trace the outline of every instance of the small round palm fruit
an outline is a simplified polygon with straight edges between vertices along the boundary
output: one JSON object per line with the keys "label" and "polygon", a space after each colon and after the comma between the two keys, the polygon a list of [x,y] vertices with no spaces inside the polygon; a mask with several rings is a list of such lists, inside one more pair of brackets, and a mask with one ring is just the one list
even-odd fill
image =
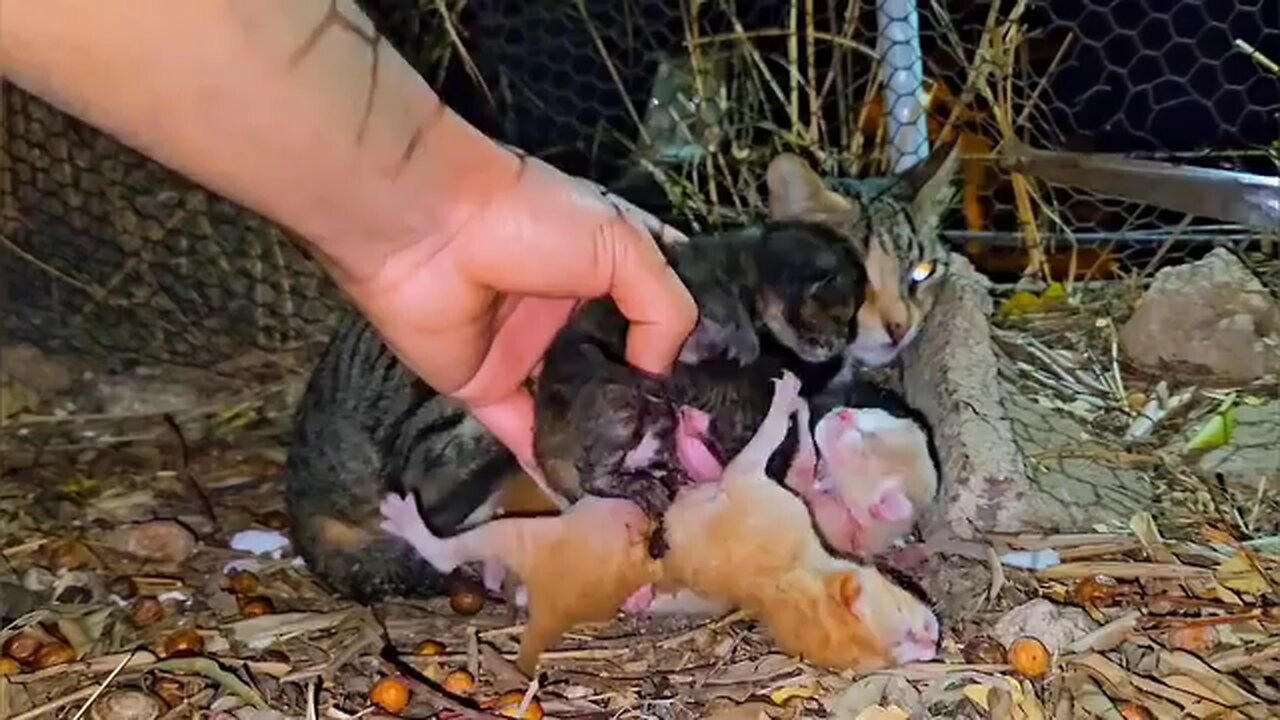
{"label": "small round palm fruit", "polygon": [[1008,662],[1016,672],[1028,678],[1033,679],[1042,677],[1048,672],[1050,659],[1048,650],[1042,642],[1032,637],[1023,637],[1016,640],[1008,647]]}
{"label": "small round palm fruit", "polygon": [[3,651],[6,656],[22,664],[28,664],[33,661],[44,643],[42,639],[33,633],[27,632],[21,632],[12,636],[4,642]]}
{"label": "small round palm fruit", "polygon": [[1156,720],[1156,716],[1144,705],[1134,702],[1127,702],[1119,707],[1121,716],[1127,720]]}
{"label": "small round palm fruit", "polygon": [[270,614],[274,611],[274,606],[270,598],[263,596],[244,598],[240,604],[241,613],[245,618],[250,618]]}
{"label": "small round palm fruit", "polygon": [[445,677],[442,685],[449,692],[458,695],[466,695],[472,692],[475,686],[475,677],[467,670],[460,669],[451,672]]}
{"label": "small round palm fruit", "polygon": [[43,669],[72,662],[76,659],[76,653],[70,645],[60,642],[51,642],[41,647],[34,660],[33,665],[38,669]]}
{"label": "small round palm fruit", "polygon": [[415,654],[421,656],[432,656],[444,654],[446,646],[438,641],[434,640],[426,640],[416,648]]}
{"label": "small round palm fruit", "polygon": [[135,627],[142,628],[153,624],[164,618],[165,612],[162,604],[157,598],[149,596],[137,597],[130,605],[128,614],[130,621]]}
{"label": "small round palm fruit", "polygon": [[467,578],[454,575],[449,584],[450,607],[457,614],[466,616],[475,615],[485,606],[485,593],[484,588],[474,581]]}
{"label": "small round palm fruit", "polygon": [[73,540],[62,540],[49,547],[47,554],[48,561],[55,570],[75,570],[87,566],[92,560],[92,555],[85,545]]}
{"label": "small round palm fruit", "polygon": [[0,657],[0,677],[17,674],[21,671],[21,666],[17,661],[9,657]]}
{"label": "small round palm fruit", "polygon": [[1117,581],[1109,576],[1101,575],[1094,575],[1080,580],[1075,587],[1075,600],[1082,605],[1092,605],[1096,607],[1103,607],[1111,604],[1114,600],[1119,588]]}
{"label": "small round palm fruit", "polygon": [[523,718],[527,720],[542,720],[545,713],[536,698],[531,699],[523,714],[519,710],[524,697],[524,691],[510,691],[500,696],[496,701],[494,710],[497,715],[512,718]]}
{"label": "small round palm fruit", "polygon": [[185,657],[199,654],[204,649],[204,641],[199,632],[191,628],[187,628],[178,631],[169,636],[164,643],[164,657]]}
{"label": "small round palm fruit", "polygon": [[962,656],[966,662],[974,664],[995,664],[1002,665],[1007,662],[1007,651],[999,641],[987,636],[978,636],[966,643],[961,650]]}
{"label": "small round palm fruit", "polygon": [[408,687],[400,678],[389,676],[381,679],[371,688],[369,697],[373,703],[391,714],[398,714],[406,708],[409,702],[410,694]]}
{"label": "small round palm fruit", "polygon": [[228,588],[232,593],[242,596],[253,595],[260,589],[260,578],[254,573],[249,571],[237,570],[228,575]]}

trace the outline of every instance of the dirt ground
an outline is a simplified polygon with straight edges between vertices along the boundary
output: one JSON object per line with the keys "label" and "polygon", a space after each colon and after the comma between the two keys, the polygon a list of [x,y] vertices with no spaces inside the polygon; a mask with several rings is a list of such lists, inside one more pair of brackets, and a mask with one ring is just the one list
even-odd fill
{"label": "dirt ground", "polygon": [[[287,534],[279,475],[291,410],[305,374],[298,363],[269,357],[222,374],[155,369],[119,375],[10,346],[4,356],[26,358],[1,386],[0,608],[7,624],[0,634],[0,718],[266,717],[515,716],[526,693],[529,713],[558,717],[877,718],[1276,717],[1280,702],[1280,550],[1274,542],[1244,545],[1210,523],[1176,541],[1165,540],[1150,514],[1135,513],[1128,529],[1090,534],[926,539],[925,562],[912,570],[943,619],[941,659],[862,677],[823,671],[777,652],[749,618],[734,615],[706,622],[625,620],[580,629],[544,658],[545,673],[532,685],[512,666],[521,617],[492,597],[477,614],[459,614],[445,597],[427,602],[394,601],[367,608],[335,598],[316,583],[286,547],[260,555],[242,547],[268,548]],[[1009,645],[1028,636],[1050,653],[1042,667],[1024,640],[1009,665]],[[398,689],[408,690],[407,706],[397,707]]]}

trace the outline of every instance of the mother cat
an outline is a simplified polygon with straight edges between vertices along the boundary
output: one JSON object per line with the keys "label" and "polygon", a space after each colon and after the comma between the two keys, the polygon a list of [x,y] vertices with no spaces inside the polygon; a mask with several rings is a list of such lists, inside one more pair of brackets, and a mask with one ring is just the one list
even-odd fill
{"label": "mother cat", "polygon": [[[667,249],[671,262],[698,300],[701,318],[680,359],[688,363],[721,353],[749,363],[761,352],[776,354],[805,381],[806,393],[821,389],[854,363],[875,367],[892,361],[914,338],[931,308],[949,257],[937,233],[939,217],[949,204],[958,148],[938,148],[930,159],[899,177],[874,181],[881,189],[838,195],[800,158],[787,154],[776,157],[767,170],[769,221],[763,226],[729,234],[693,239],[689,245]],[[405,542],[382,531],[379,504],[388,492],[415,492],[431,531],[444,535],[492,515],[502,486],[523,472],[508,451],[456,403],[436,393],[400,363],[366,322],[354,315],[339,327],[317,364],[301,402],[285,472],[286,498],[294,546],[315,575],[342,594],[365,603],[387,596],[430,595],[443,590],[443,578]]]}

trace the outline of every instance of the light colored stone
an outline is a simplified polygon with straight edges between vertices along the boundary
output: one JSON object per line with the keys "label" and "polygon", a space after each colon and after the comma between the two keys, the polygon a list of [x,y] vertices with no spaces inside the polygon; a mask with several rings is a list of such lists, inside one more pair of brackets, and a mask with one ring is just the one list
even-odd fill
{"label": "light colored stone", "polygon": [[67,362],[53,359],[34,346],[26,343],[0,346],[0,380],[11,379],[41,394],[54,394],[64,392],[70,388],[74,380],[74,374]]}
{"label": "light colored stone", "polygon": [[[1252,499],[1261,485],[1273,492],[1280,492],[1280,401],[1271,401],[1258,406],[1240,404],[1235,408],[1236,426],[1230,443],[1205,453],[1197,462],[1198,469],[1209,477],[1221,472],[1228,486],[1245,498]],[[1191,438],[1200,428],[1192,424],[1184,433],[1184,441]]]}
{"label": "light colored stone", "polygon": [[1200,261],[1160,270],[1129,320],[1120,328],[1119,339],[1124,353],[1136,363],[1154,371],[1168,370],[1234,382],[1247,382],[1267,374],[1280,372],[1280,305],[1257,277],[1233,254],[1224,248],[1217,248]]}
{"label": "light colored stone", "polygon": [[1116,454],[1080,452],[1088,447],[1097,447],[1097,438],[1091,435],[1085,422],[1056,407],[1046,407],[1002,379],[1002,399],[1012,426],[1014,438],[1025,459],[1034,495],[1044,508],[1044,515],[1053,519],[1054,530],[1060,532],[1088,532],[1098,527],[1125,526],[1135,512],[1150,509],[1155,501],[1155,489],[1145,469],[1108,458]]}
{"label": "light colored stone", "polygon": [[1057,605],[1043,598],[1038,598],[1012,609],[997,621],[991,635],[1007,647],[1020,637],[1033,637],[1042,642],[1051,653],[1057,653],[1077,639],[1099,627],[1082,608]]}

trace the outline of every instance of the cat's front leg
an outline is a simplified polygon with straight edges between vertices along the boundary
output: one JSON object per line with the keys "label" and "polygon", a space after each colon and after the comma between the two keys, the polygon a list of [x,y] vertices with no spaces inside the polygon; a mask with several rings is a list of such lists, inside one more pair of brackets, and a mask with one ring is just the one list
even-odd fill
{"label": "cat's front leg", "polygon": [[808,404],[801,397],[796,408],[795,424],[797,429],[798,446],[786,476],[786,485],[804,497],[809,498],[818,490],[817,481],[817,455],[812,433],[809,426],[810,414]]}
{"label": "cat's front leg", "polygon": [[435,536],[426,525],[418,509],[413,495],[402,495],[391,493],[384,497],[379,507],[382,516],[381,529],[408,542],[425,560],[442,573],[452,572],[462,561],[455,557],[449,540]]}
{"label": "cat's front leg", "polygon": [[724,475],[726,481],[741,477],[757,478],[765,476],[767,463],[772,455],[785,440],[791,416],[804,401],[800,396],[801,384],[797,376],[789,371],[784,371],[781,376],[773,381],[774,385],[771,402],[765,417],[748,443],[736,457],[727,465]]}

